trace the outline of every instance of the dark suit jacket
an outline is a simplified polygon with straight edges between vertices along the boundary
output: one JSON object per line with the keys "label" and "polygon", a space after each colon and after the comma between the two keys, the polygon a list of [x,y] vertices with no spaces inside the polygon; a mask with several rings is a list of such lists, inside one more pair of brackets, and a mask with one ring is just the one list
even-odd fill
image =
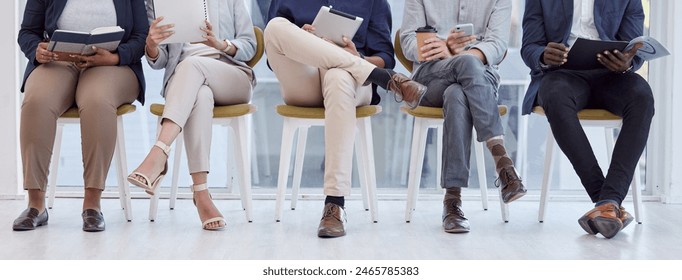
{"label": "dark suit jacket", "polygon": [[[140,90],[137,98],[143,105],[144,101],[145,82],[141,62],[141,58],[144,54],[145,40],[149,29],[144,0],[114,0],[118,25],[126,31],[117,50],[120,60],[119,65],[127,65],[132,69],[138,80]],[[40,63],[35,60],[35,54],[38,44],[44,40],[44,31],[50,36],[57,28],[57,22],[68,0],[28,0],[25,8],[23,20],[18,37],[18,42],[22,51],[29,60],[26,69],[21,89],[23,93],[26,81],[31,73]]]}
{"label": "dark suit jacket", "polygon": [[[560,42],[566,45],[571,31],[573,14],[573,0],[527,0],[523,21],[523,36],[521,54],[525,63],[531,70],[531,82],[523,102],[522,113],[529,114],[532,110],[540,83],[544,74],[540,64],[544,49],[549,42]],[[601,40],[629,41],[643,35],[643,27],[644,15],[641,0],[595,0],[594,7],[594,21]],[[633,70],[639,69],[643,63],[642,59],[636,56],[633,60]]]}

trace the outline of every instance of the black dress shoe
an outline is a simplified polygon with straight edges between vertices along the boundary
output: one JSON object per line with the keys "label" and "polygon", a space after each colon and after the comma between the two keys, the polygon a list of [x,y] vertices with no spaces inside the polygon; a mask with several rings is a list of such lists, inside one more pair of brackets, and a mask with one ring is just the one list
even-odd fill
{"label": "black dress shoe", "polygon": [[28,208],[22,212],[19,217],[14,220],[13,227],[13,231],[21,231],[34,230],[36,227],[46,225],[48,224],[48,213],[46,209],[41,213],[35,208]]}
{"label": "black dress shoe", "polygon": [[468,220],[464,215],[461,209],[461,199],[445,199],[442,217],[444,231],[450,233],[465,233],[470,231],[470,228]]}
{"label": "black dress shoe", "polygon": [[320,223],[318,229],[318,237],[325,238],[331,238],[343,236],[346,234],[345,228],[346,218],[346,214],[344,209],[340,206],[333,203],[326,203]]}
{"label": "black dress shoe", "polygon": [[82,212],[83,224],[83,231],[90,232],[99,232],[105,230],[105,224],[103,215],[100,211],[92,209],[87,209]]}
{"label": "black dress shoe", "polygon": [[499,173],[499,177],[496,185],[501,188],[501,192],[502,198],[504,203],[507,204],[520,198],[525,195],[527,191],[513,166],[507,166],[509,167],[502,168]]}

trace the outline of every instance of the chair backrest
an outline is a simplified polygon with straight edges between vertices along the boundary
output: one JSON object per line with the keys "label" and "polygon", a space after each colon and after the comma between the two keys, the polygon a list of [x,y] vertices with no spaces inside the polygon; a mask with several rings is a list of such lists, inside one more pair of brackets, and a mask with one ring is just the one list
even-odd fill
{"label": "chair backrest", "polygon": [[247,61],[246,64],[251,67],[253,67],[259,62],[262,57],[264,53],[264,41],[263,32],[259,27],[255,26],[254,27],[254,31],[256,39],[257,44],[256,45],[256,52],[251,60]]}
{"label": "chair backrest", "polygon": [[395,55],[396,57],[405,68],[410,72],[412,72],[413,68],[413,62],[407,59],[404,54],[401,46],[400,39],[400,29],[398,29],[395,34],[394,41],[394,47]]}

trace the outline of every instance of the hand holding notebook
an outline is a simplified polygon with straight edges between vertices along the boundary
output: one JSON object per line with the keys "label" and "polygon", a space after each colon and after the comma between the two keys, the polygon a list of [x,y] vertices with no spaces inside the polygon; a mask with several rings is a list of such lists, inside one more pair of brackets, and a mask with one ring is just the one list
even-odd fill
{"label": "hand holding notebook", "polygon": [[47,50],[55,53],[60,61],[68,61],[79,62],[82,56],[89,56],[95,54],[93,47],[104,49],[111,52],[116,50],[124,34],[124,30],[118,26],[113,26],[109,27],[102,27],[94,29],[89,32],[84,32],[64,30],[56,30],[53,34],[47,46]]}
{"label": "hand holding notebook", "polygon": [[658,41],[651,37],[646,36],[642,36],[634,39],[629,42],[625,41],[613,41],[591,40],[582,38],[578,38],[568,53],[567,61],[561,68],[576,70],[600,69],[605,67],[597,60],[597,55],[607,51],[611,52],[615,50],[622,52],[626,52],[632,49],[637,42],[643,45],[637,51],[635,55],[645,60],[650,60],[669,55],[668,50]]}
{"label": "hand holding notebook", "polygon": [[[161,44],[176,43],[196,43],[206,41],[204,37],[207,33],[201,29],[207,27],[206,23],[209,19],[209,8],[206,0],[152,0],[154,14],[154,18],[164,17],[158,24],[159,27],[171,24],[174,26],[168,30],[173,32],[171,36],[161,42]],[[219,34],[219,24],[214,24],[212,31],[215,34]]]}

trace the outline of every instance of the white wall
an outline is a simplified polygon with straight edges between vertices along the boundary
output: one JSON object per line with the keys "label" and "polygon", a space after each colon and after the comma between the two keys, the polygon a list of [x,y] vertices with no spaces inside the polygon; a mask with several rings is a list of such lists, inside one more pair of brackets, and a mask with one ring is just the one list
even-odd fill
{"label": "white wall", "polygon": [[0,198],[21,198],[23,193],[20,187],[20,163],[18,151],[18,107],[20,98],[18,88],[17,45],[16,41],[18,26],[17,22],[18,0],[5,0],[3,6],[0,10],[0,31],[0,61],[5,62],[0,64],[0,132],[2,135],[0,139]]}
{"label": "white wall", "polygon": [[663,203],[682,203],[682,148],[680,144],[682,137],[682,98],[682,58],[682,18],[678,16],[682,13],[682,1],[651,1],[651,36],[655,37],[668,48],[672,55],[663,59],[655,60],[650,63],[650,82],[655,95],[656,113],[652,127],[648,144],[647,171],[647,187],[652,188],[662,196]]}

